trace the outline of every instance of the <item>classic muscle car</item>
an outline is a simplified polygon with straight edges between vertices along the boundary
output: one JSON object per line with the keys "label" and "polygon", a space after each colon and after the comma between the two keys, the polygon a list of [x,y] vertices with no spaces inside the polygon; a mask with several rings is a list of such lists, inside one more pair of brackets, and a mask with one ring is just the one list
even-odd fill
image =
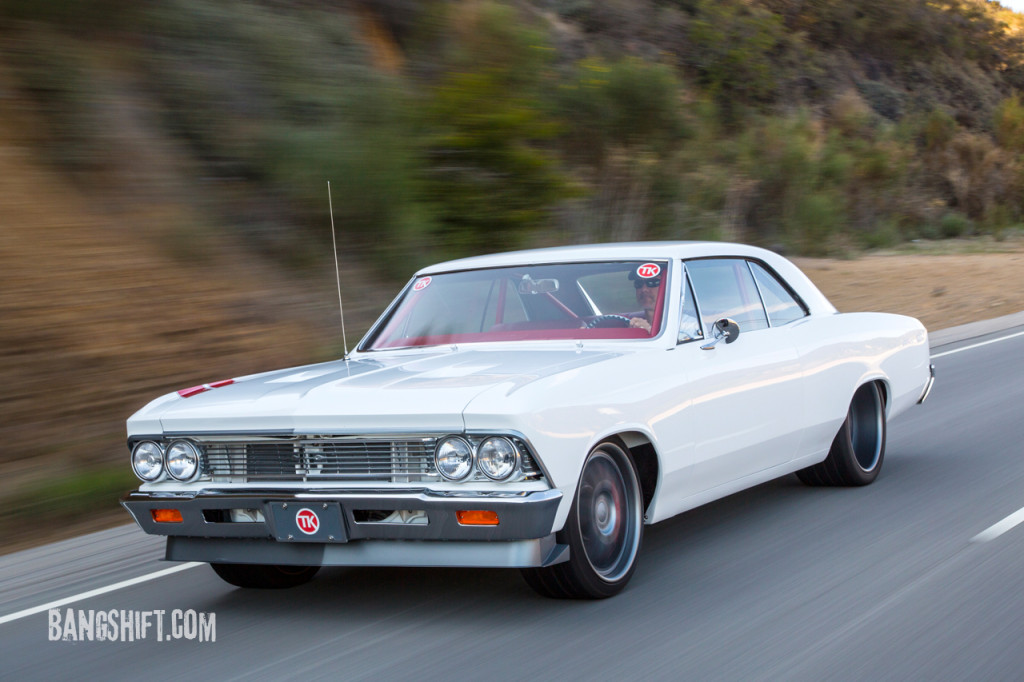
{"label": "classic muscle car", "polygon": [[763,249],[735,244],[694,242],[613,244],[544,249],[462,259],[428,267],[415,274],[353,352],[340,360],[193,386],[156,399],[128,419],[128,447],[140,487],[121,501],[145,532],[167,536],[167,560],[208,562],[225,581],[241,587],[287,587],[308,581],[322,565],[518,567],[534,590],[551,597],[600,598],[618,594],[636,569],[644,526],[791,472],[810,485],[853,486],[872,483],[883,465],[887,420],[925,399],[933,383],[926,329],[914,318],[880,313],[840,313],[791,261]]}

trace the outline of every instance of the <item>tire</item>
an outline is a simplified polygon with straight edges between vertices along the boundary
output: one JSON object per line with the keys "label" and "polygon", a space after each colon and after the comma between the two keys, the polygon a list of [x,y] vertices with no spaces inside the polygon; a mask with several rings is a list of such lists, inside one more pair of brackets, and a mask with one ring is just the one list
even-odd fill
{"label": "tire", "polygon": [[319,570],[320,566],[290,566],[243,564],[211,563],[210,565],[220,578],[232,585],[243,588],[264,589],[280,589],[294,587],[305,583],[311,580]]}
{"label": "tire", "polygon": [[626,450],[614,441],[606,441],[597,445],[589,454],[582,470],[575,497],[564,529],[558,533],[558,542],[570,545],[569,561],[546,567],[521,570],[526,582],[541,595],[552,598],[599,599],[613,596],[621,591],[629,581],[635,569],[643,532],[642,495],[635,466]]}
{"label": "tire", "polygon": [[872,483],[877,477],[883,464],[886,440],[886,424],[884,400],[877,382],[862,385],[854,394],[847,416],[833,442],[827,457],[823,462],[797,472],[797,476],[807,485],[818,486],[862,486]]}

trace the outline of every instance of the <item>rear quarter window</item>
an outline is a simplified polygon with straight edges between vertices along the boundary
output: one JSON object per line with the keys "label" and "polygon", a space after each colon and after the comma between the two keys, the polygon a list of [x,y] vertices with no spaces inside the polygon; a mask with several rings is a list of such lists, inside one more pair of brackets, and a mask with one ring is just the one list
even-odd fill
{"label": "rear quarter window", "polygon": [[770,322],[773,327],[782,326],[803,318],[807,313],[804,308],[774,274],[758,263],[750,261],[750,266],[761,293]]}

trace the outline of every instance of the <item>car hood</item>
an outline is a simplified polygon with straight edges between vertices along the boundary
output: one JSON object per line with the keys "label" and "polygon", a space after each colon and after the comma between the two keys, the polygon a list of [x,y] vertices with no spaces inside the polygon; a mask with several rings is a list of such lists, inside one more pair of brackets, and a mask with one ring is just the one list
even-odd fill
{"label": "car hood", "polygon": [[539,380],[619,355],[613,352],[565,350],[516,350],[480,350],[398,353],[313,365],[240,378],[230,385],[211,389],[185,398],[174,392],[152,402],[129,419],[129,433],[261,432],[330,433],[362,433],[389,430],[433,432],[463,430],[463,412],[470,401],[484,391],[495,388],[510,393]]}

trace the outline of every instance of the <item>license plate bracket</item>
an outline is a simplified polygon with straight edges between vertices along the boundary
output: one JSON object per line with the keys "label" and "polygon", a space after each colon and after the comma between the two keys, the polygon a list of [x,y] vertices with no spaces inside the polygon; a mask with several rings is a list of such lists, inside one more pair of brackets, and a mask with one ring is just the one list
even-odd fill
{"label": "license plate bracket", "polygon": [[283,542],[343,543],[348,539],[342,516],[340,504],[336,503],[269,502],[269,509],[276,540]]}

